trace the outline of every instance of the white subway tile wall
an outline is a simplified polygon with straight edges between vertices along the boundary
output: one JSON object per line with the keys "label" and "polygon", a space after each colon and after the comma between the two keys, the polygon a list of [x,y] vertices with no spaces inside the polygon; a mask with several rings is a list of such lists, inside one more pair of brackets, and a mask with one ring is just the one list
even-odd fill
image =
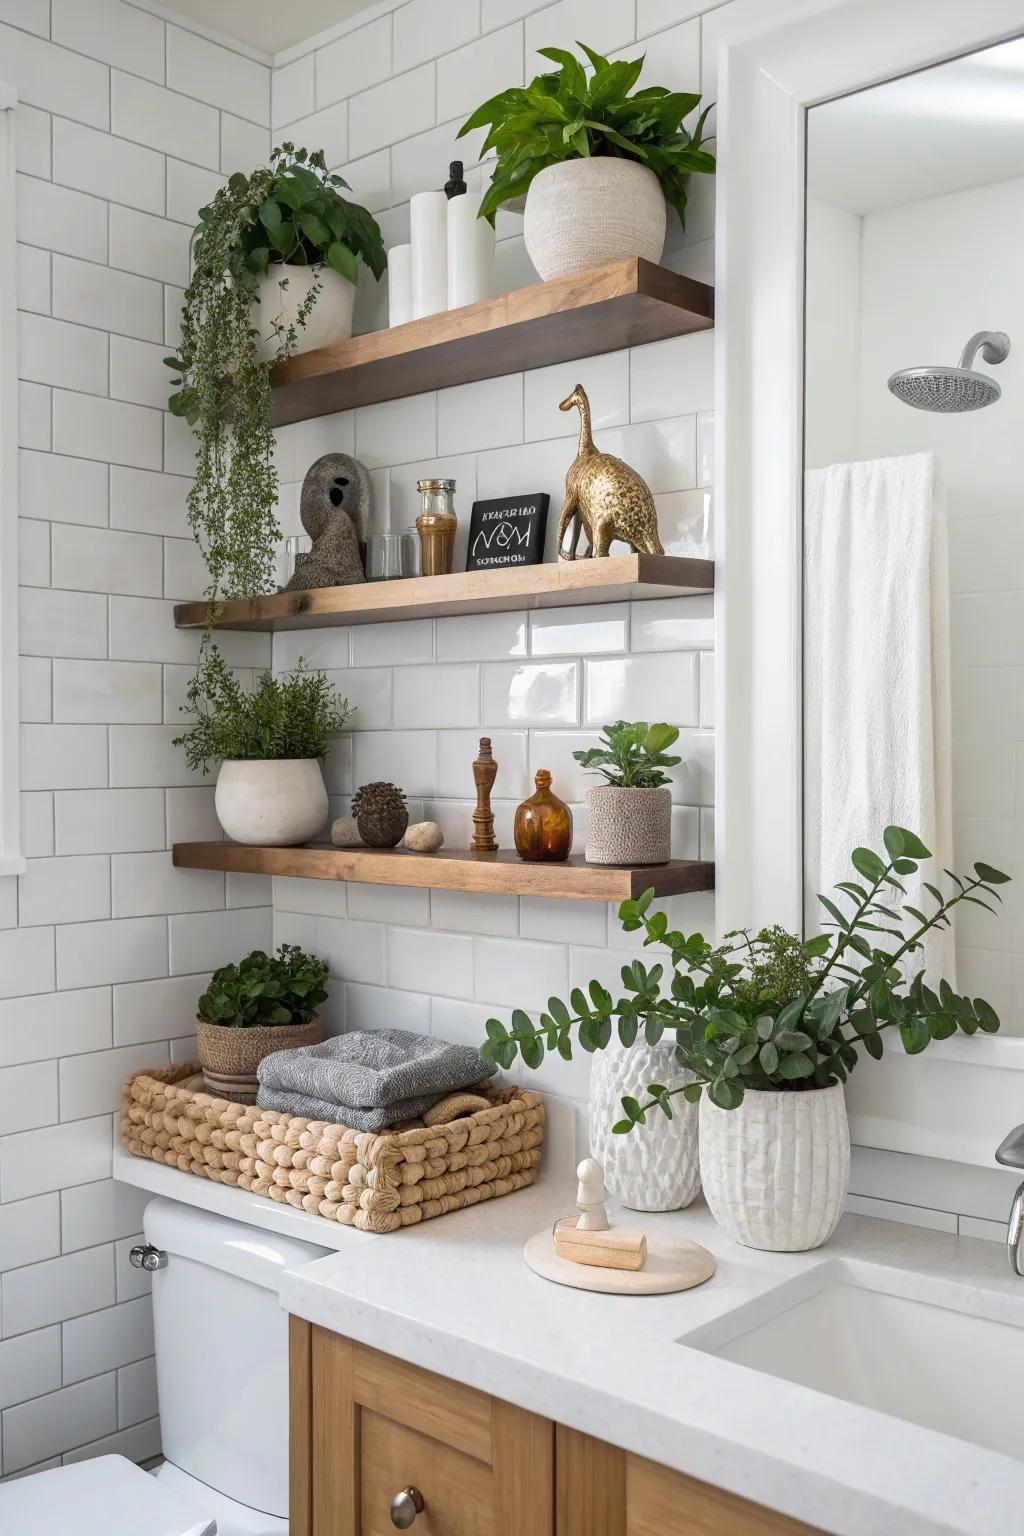
{"label": "white subway tile wall", "polygon": [[[271,69],[120,0],[52,0],[7,0],[0,29],[0,76],[18,90],[17,126],[21,419],[20,454],[23,838],[29,871],[0,892],[0,1474],[112,1449],[143,1458],[159,1451],[149,1299],[126,1255],[140,1231],[145,1197],[109,1179],[120,1083],[131,1070],[172,1060],[194,1033],[195,1005],[212,965],[270,938],[270,884],[233,892],[244,904],[231,911],[223,876],[171,868],[170,841],[210,830],[211,790],[198,787],[170,740],[197,643],[173,629],[171,599],[198,591],[184,511],[192,460],[178,437],[167,437],[182,467],[165,458],[163,421],[170,373],[162,364],[188,277],[188,241],[198,208],[221,185],[222,117],[231,116],[222,143],[246,147],[246,170],[268,147]],[[270,663],[269,640],[255,635],[224,653],[247,668]]]}
{"label": "white subway tile wall", "polygon": [[[165,413],[162,353],[176,344],[190,225],[228,173],[263,160],[274,135],[324,146],[394,243],[408,237],[408,196],[446,180],[449,159],[462,157],[475,184],[482,134],[456,139],[461,120],[482,96],[544,68],[535,48],[576,38],[618,53],[637,39],[671,84],[714,92],[717,45],[749,15],[750,0],[709,7],[696,0],[455,0],[443,7],[412,0],[275,70],[121,0],[4,0],[0,74],[18,89],[18,215],[22,324],[20,409],[24,691],[22,829],[29,869],[18,893],[0,891],[0,1475],[114,1450],[140,1460],[159,1452],[148,1298],[126,1255],[141,1226],[145,1196],[110,1179],[118,1081],[137,1066],[188,1058],[196,999],[213,965],[272,936],[318,949],[334,976],[329,1028],[403,1026],[476,1043],[488,1013],[543,1006],[549,992],[600,974],[613,986],[632,945],[605,906],[278,881],[271,886],[170,867],[172,841],[219,837],[210,784],[194,783],[171,743],[196,644],[172,629],[170,603],[202,591],[202,572],[183,515],[193,461],[189,431]],[[338,812],[362,778],[391,777],[410,789],[415,814],[437,817],[452,844],[470,840],[476,740],[489,731],[500,766],[495,800],[499,841],[510,845],[512,813],[539,766],[551,767],[586,832],[574,746],[592,741],[605,708],[668,717],[686,726],[674,814],[677,852],[710,854],[713,837],[711,601],[695,599],[278,637],[273,662],[324,665],[360,710],[328,769]],[[472,498],[528,490],[551,495],[549,558],[574,427],[555,407],[578,379],[590,389],[601,445],[633,462],[654,487],[668,547],[686,551],[711,535],[711,339],[697,337],[299,424],[279,434],[282,527],[298,533],[298,486],[312,459],[331,448],[357,453],[373,470],[378,526],[412,523],[419,474],[453,474],[464,530]],[[1005,1191],[999,1175],[944,1179],[866,1156],[854,1164],[861,1209],[944,1212],[964,1235],[995,1237]],[[586,1062],[546,1071],[550,1162],[566,1170],[586,1141]],[[695,187],[688,231],[671,233],[667,264],[695,276],[712,278],[713,189]],[[499,216],[496,272],[503,288],[535,282],[516,215]],[[265,636],[224,636],[224,653],[241,674],[272,661]],[[386,323],[385,289],[361,280],[356,328]],[[709,929],[709,901],[673,902],[673,920]],[[980,672],[974,709],[1005,695]]]}

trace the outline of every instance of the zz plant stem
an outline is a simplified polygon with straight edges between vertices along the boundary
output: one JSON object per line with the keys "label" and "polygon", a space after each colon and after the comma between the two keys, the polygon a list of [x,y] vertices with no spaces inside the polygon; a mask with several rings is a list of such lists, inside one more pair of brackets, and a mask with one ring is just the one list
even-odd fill
{"label": "zz plant stem", "polygon": [[906,958],[919,952],[929,931],[950,927],[950,914],[963,901],[992,911],[1008,875],[980,861],[966,879],[947,869],[950,890],[923,882],[935,909],[929,914],[908,903],[894,909],[906,892],[899,876],[916,872],[930,852],[913,832],[890,825],[883,834],[887,858],[863,847],[852,852],[854,871],[862,879],[839,882],[836,897],[818,896],[826,915],[825,931],[805,941],[778,927],[733,931],[715,948],[702,937],[669,930],[666,913],[651,910],[652,890],[619,907],[624,930],[645,932],[644,946],[663,945],[670,953],[672,971],[665,994],[665,965],[646,966],[638,959],[621,969],[625,995],[616,1000],[598,981],[572,991],[568,1003],[552,997],[538,1027],[523,1010],[513,1012],[510,1030],[498,1019],[488,1020],[482,1055],[507,1069],[519,1054],[528,1068],[539,1066],[548,1050],[571,1060],[574,1035],[587,1053],[606,1048],[614,1035],[629,1048],[640,1035],[653,1046],[668,1032],[675,1033],[676,1062],[694,1078],[671,1086],[652,1082],[646,1102],[623,1098],[624,1117],[613,1129],[627,1133],[655,1107],[672,1118],[671,1100],[680,1093],[693,1102],[705,1091],[719,1108],[736,1109],[747,1090],[810,1090],[844,1082],[859,1063],[861,1049],[877,1060],[884,1054],[884,1032],[897,1028],[906,1054],[913,1055],[956,1033],[996,1032],[999,1016],[984,999],[960,995],[943,979],[933,991],[921,970],[908,981],[903,971]]}

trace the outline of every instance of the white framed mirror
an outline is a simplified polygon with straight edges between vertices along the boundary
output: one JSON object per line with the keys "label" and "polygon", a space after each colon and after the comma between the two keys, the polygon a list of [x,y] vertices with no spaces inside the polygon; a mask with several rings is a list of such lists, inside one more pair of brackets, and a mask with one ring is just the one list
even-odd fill
{"label": "white framed mirror", "polygon": [[[955,366],[973,333],[1014,329],[1019,242],[1011,206],[1018,182],[1024,215],[1024,95],[1014,73],[1024,62],[1024,2],[1000,0],[969,8],[950,0],[798,6],[799,24],[733,44],[722,55],[719,130],[725,178],[718,234],[717,419],[722,470],[720,548],[719,848],[720,926],[776,921],[815,928],[816,894],[837,878],[822,845],[842,843],[857,817],[914,823],[955,868],[981,858],[1019,876],[1000,918],[971,910],[950,953],[963,990],[992,1000],[1004,1020],[1000,1036],[943,1041],[912,1062],[898,1050],[857,1070],[848,1091],[853,1139],[863,1145],[990,1165],[999,1137],[1018,1120],[1024,1063],[1021,802],[1014,775],[1014,667],[1024,665],[1024,577],[1006,570],[1024,534],[1012,475],[1024,393],[1024,347],[995,363],[1001,341],[988,337],[967,371],[1001,379],[1004,399],[972,411],[923,410],[923,404],[962,403],[986,386],[947,374],[909,375],[916,364]],[[878,582],[920,581],[903,605],[904,618],[929,600],[916,659],[904,628],[882,633],[901,605],[873,600]],[[942,492],[953,544],[952,576],[942,562]],[[921,503],[916,550],[905,542],[914,519],[902,516],[916,495]],[[814,496],[812,538],[804,519],[805,471]]]}

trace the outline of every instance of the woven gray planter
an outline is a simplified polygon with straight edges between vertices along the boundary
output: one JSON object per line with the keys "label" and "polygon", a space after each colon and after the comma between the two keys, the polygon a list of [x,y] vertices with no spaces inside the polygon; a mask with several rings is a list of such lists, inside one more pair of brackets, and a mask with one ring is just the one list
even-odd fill
{"label": "woven gray planter", "polygon": [[671,791],[669,787],[649,788],[604,786],[590,788],[587,792],[589,822],[585,856],[588,863],[623,865],[650,865],[667,863],[671,855]]}

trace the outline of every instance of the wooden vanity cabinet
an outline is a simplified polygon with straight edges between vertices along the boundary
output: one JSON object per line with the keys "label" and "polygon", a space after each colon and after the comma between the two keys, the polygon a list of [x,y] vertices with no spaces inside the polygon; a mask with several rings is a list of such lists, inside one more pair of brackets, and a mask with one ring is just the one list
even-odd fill
{"label": "wooden vanity cabinet", "polygon": [[[465,1386],[294,1318],[290,1319],[290,1536],[393,1536],[396,1529],[409,1528],[415,1536],[823,1536],[804,1525]],[[392,1500],[407,1491],[397,1516],[414,1516],[407,1528],[392,1522]],[[422,1510],[414,1513],[413,1490],[422,1501]]]}

